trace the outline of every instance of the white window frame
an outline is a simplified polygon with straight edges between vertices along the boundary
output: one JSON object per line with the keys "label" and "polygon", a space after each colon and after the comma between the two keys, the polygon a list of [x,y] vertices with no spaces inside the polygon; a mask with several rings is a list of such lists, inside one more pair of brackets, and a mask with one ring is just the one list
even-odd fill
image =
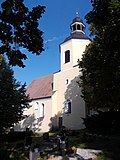
{"label": "white window frame", "polygon": [[65,100],[64,107],[64,113],[67,114],[71,114],[71,111],[72,107],[71,109],[72,105],[72,101],[71,100],[67,100],[66,102]]}
{"label": "white window frame", "polygon": [[40,118],[43,118],[45,115],[45,107],[44,103],[41,103],[40,106]]}

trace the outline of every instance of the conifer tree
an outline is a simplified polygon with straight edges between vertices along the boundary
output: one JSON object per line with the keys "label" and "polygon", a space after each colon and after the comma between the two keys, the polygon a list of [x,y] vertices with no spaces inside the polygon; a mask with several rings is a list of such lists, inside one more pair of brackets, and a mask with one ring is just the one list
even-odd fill
{"label": "conifer tree", "polygon": [[18,82],[16,80],[14,77],[14,75],[13,71],[9,65],[8,65],[3,56],[0,56],[0,133],[3,132],[10,127],[12,127],[14,123],[16,123],[22,119],[23,117],[23,112],[24,108],[28,107],[27,103],[28,105],[29,99],[27,95],[26,97],[25,90],[25,85],[26,84],[22,85]]}

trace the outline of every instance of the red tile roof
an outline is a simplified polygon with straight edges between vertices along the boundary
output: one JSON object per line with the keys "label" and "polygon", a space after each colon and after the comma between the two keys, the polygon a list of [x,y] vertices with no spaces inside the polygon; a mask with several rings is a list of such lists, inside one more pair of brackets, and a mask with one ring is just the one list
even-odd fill
{"label": "red tile roof", "polygon": [[46,76],[33,80],[32,82],[28,87],[26,91],[27,96],[29,94],[30,99],[44,98],[52,96],[53,94],[54,93],[52,88],[53,84],[53,74]]}

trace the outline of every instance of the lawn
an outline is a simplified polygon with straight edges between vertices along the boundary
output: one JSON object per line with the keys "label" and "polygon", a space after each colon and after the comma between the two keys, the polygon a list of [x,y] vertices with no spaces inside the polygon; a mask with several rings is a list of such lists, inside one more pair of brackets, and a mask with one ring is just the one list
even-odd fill
{"label": "lawn", "polygon": [[85,134],[85,131],[83,130],[79,131],[78,133],[74,134],[69,137],[69,143],[70,147],[74,146],[80,148],[78,147],[82,148],[91,149],[101,150],[103,151],[103,155],[100,155],[97,160],[120,160],[120,136],[106,136],[98,135],[100,136],[89,134]]}
{"label": "lawn", "polygon": [[[86,130],[81,130],[79,131],[74,131],[70,133],[68,137],[69,137],[69,148],[72,148],[73,146],[77,148],[92,149],[98,150],[102,150],[103,152],[103,154],[99,156],[98,156],[97,160],[120,160],[120,136],[116,136],[110,135],[111,136],[105,135],[106,136],[98,135],[86,134]],[[50,139],[52,139],[56,138],[57,134],[57,132],[50,132]]]}
{"label": "lawn", "polygon": [[[72,131],[69,135],[69,148],[72,148],[73,146],[77,148],[94,149],[98,150],[102,150],[103,152],[103,154],[98,157],[97,160],[120,160],[120,136],[105,136],[88,134],[87,135],[85,130],[82,130],[78,131]],[[34,137],[39,138],[34,140],[34,143],[39,143],[43,141],[43,134],[35,134]],[[10,149],[10,145],[13,149],[14,147],[12,146],[17,146],[19,149],[20,145],[20,144],[25,145],[25,140],[22,141],[18,142],[11,143],[9,144],[8,145]],[[49,135],[49,139],[53,141],[56,140],[56,139],[58,132],[50,132]],[[18,160],[22,160],[25,158],[21,158]],[[3,152],[2,152],[3,154],[5,153]],[[4,158],[1,159],[4,160]],[[53,155],[53,152],[52,153]]]}

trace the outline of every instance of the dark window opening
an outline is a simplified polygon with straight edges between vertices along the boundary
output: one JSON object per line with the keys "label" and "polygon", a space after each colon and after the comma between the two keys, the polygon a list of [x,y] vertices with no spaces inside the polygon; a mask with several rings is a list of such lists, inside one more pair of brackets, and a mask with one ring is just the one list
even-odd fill
{"label": "dark window opening", "polygon": [[71,112],[71,101],[66,101],[65,104],[64,110],[65,114],[70,114]]}
{"label": "dark window opening", "polygon": [[82,31],[84,31],[84,26],[82,26]]}
{"label": "dark window opening", "polygon": [[70,50],[67,50],[65,53],[65,63],[71,62],[70,61]]}
{"label": "dark window opening", "polygon": [[67,85],[69,82],[69,80],[67,78],[65,84]]}
{"label": "dark window opening", "polygon": [[73,31],[77,30],[76,29],[76,25],[73,25]]}
{"label": "dark window opening", "polygon": [[53,83],[51,83],[52,91],[53,89]]}
{"label": "dark window opening", "polygon": [[80,30],[80,25],[78,24],[77,26],[77,30]]}

